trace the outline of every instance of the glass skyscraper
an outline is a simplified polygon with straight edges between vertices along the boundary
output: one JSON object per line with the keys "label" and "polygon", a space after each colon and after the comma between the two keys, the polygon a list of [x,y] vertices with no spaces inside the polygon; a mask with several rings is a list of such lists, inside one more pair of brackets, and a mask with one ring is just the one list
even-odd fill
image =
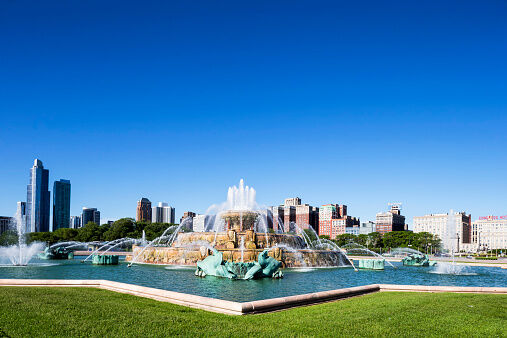
{"label": "glass skyscraper", "polygon": [[98,224],[96,225],[100,225],[100,212],[95,208],[89,208],[83,207],[82,211],[81,222],[81,226],[83,227],[87,225],[88,223],[92,222]]}
{"label": "glass skyscraper", "polygon": [[54,231],[60,228],[69,228],[70,216],[71,184],[69,180],[62,179],[59,181],[55,181],[53,188],[53,231]]}
{"label": "glass skyscraper", "polygon": [[49,231],[50,219],[50,193],[48,189],[49,171],[43,167],[42,161],[35,159],[34,164],[30,171],[30,180],[27,189],[27,200],[26,209],[27,219],[26,232],[45,232]]}

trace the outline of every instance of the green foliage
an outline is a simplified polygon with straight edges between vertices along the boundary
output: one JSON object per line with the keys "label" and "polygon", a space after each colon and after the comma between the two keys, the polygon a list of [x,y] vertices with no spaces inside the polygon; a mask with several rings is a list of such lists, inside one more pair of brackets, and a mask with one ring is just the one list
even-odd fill
{"label": "green foliage", "polygon": [[18,236],[16,231],[12,230],[7,230],[0,234],[0,246],[7,246],[14,245],[18,243]]}
{"label": "green foliage", "polygon": [[[69,241],[91,242],[92,241],[110,241],[126,237],[133,238],[141,238],[143,229],[145,231],[147,240],[152,240],[158,237],[169,227],[176,224],[136,222],[131,218],[123,218],[114,222],[111,226],[107,224],[100,225],[90,222],[83,227],[78,229],[61,228],[53,232],[43,232],[29,233],[27,236],[27,242],[30,243],[35,241],[53,244],[58,242]],[[17,243],[17,236],[15,232],[9,231],[0,235],[0,245],[8,245]],[[186,229],[182,229],[182,232],[189,231]]]}
{"label": "green foliage", "polygon": [[135,229],[135,223],[133,219],[129,218],[123,218],[114,222],[110,227],[104,234],[103,237],[104,240],[109,241],[121,238],[130,237],[136,236]]}
{"label": "green foliage", "polygon": [[303,230],[310,240],[312,242],[318,239],[316,235],[312,230],[308,229],[303,229]]}
{"label": "green foliage", "polygon": [[106,290],[85,288],[0,287],[0,327],[2,335],[14,337],[139,337],[143,336],[158,337],[178,336],[201,337],[291,337],[295,336],[308,337],[338,336],[345,337],[504,337],[507,318],[507,296],[490,294],[422,293],[381,292],[317,305],[301,307],[271,313],[246,316],[233,316],[205,311]]}
{"label": "green foliage", "polygon": [[78,230],[74,229],[66,228],[61,228],[54,231],[53,234],[54,237],[57,238],[62,241],[70,241],[75,239],[78,234]]}
{"label": "green foliage", "polygon": [[356,241],[357,236],[352,234],[343,234],[336,236],[335,242],[340,246],[340,247],[350,243]]}

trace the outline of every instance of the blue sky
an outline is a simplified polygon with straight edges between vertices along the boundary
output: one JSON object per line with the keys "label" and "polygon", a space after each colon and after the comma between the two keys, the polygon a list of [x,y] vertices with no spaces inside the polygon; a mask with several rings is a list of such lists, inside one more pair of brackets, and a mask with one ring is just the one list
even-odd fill
{"label": "blue sky", "polygon": [[186,209],[204,213],[208,206],[225,200],[227,187],[238,183],[241,178],[256,189],[258,202],[265,205],[280,204],[285,197],[298,196],[309,204],[342,203],[349,205],[349,213],[364,220],[374,219],[376,213],[387,209],[387,202],[401,202],[409,224],[415,215],[443,212],[451,208],[472,213],[473,218],[490,214],[506,214],[507,169],[507,3],[503,1],[343,1],[190,1],[172,2],[150,1],[0,1],[0,203],[0,215],[14,215],[16,201],[25,199],[30,167],[37,156],[50,171],[50,185],[61,177],[72,181],[71,215],[78,215],[83,206],[97,207],[105,220],[135,215],[136,200],[147,196],[152,202],[165,201],[176,207],[178,218]]}

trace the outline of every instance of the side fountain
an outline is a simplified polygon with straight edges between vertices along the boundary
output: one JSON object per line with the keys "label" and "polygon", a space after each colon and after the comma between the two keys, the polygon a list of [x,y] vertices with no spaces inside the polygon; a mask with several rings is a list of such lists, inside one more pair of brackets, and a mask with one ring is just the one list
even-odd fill
{"label": "side fountain", "polygon": [[427,255],[415,249],[401,247],[399,248],[392,249],[389,255],[397,257],[402,257],[402,264],[405,266],[414,266],[425,267],[437,265],[437,261],[431,261]]}
{"label": "side fountain", "polygon": [[[25,235],[26,225],[19,211],[10,225],[10,228],[15,228],[17,234],[17,238],[18,242],[17,245],[13,245],[6,247],[0,247],[0,261],[3,261],[2,264],[17,266],[26,266],[30,262],[31,258],[43,249],[45,245],[43,243],[35,242],[27,245],[25,241]],[[8,261],[4,262],[6,258]]]}
{"label": "side fountain", "polygon": [[43,252],[38,254],[38,258],[41,259],[48,260],[52,260],[65,259],[65,260],[74,258],[74,252],[68,248],[63,246],[59,246],[54,248],[50,247],[45,247],[47,248]]}
{"label": "side fountain", "polygon": [[[375,270],[384,270],[386,261],[385,257],[369,249],[358,243],[353,242],[342,246],[347,251],[347,255],[351,255],[364,256],[365,258],[358,259],[358,269]],[[393,268],[397,269],[391,262],[387,261],[387,263]]]}
{"label": "side fountain", "polygon": [[133,246],[133,256],[126,259],[132,263],[175,265],[193,265],[209,256],[214,254],[214,249],[222,255],[222,261],[246,263],[258,262],[258,257],[262,252],[280,262],[282,267],[354,266],[346,254],[331,241],[324,243],[322,239],[310,244],[303,234],[276,233],[268,227],[268,219],[267,208],[260,208],[255,201],[256,193],[254,189],[245,185],[242,179],[239,186],[230,187],[227,196],[227,201],[218,205],[212,205],[208,210],[208,221],[205,225],[206,232],[179,232],[185,226],[181,224],[176,228],[168,228],[161,236],[145,246]]}

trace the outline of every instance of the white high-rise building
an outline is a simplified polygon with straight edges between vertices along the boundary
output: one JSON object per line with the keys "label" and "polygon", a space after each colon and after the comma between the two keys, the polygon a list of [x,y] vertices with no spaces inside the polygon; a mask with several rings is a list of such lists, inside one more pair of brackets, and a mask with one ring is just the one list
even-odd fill
{"label": "white high-rise building", "polygon": [[70,219],[69,228],[76,229],[80,228],[81,226],[81,216],[70,216]]}
{"label": "white high-rise building", "polygon": [[[449,215],[448,213],[443,214],[430,214],[422,216],[417,216],[413,218],[413,233],[427,232],[438,236],[441,240],[445,240],[448,219]],[[471,240],[471,215],[468,215],[464,212],[454,212],[454,221],[456,225],[455,233],[447,235],[454,237],[456,234],[459,238],[459,246],[458,251],[462,250],[464,244],[469,244]]]}
{"label": "white high-rise building", "polygon": [[481,217],[472,223],[472,247],[475,247],[475,250],[484,250],[507,249],[507,216],[488,216],[486,217]]}
{"label": "white high-rise building", "polygon": [[193,217],[193,231],[196,232],[205,232],[207,223],[210,221],[211,217],[210,215],[209,215],[198,214]]}
{"label": "white high-rise building", "polygon": [[175,223],[175,208],[173,207],[168,206],[168,204],[163,202],[159,202],[158,204],[159,205],[152,208],[152,222],[155,223]]}

